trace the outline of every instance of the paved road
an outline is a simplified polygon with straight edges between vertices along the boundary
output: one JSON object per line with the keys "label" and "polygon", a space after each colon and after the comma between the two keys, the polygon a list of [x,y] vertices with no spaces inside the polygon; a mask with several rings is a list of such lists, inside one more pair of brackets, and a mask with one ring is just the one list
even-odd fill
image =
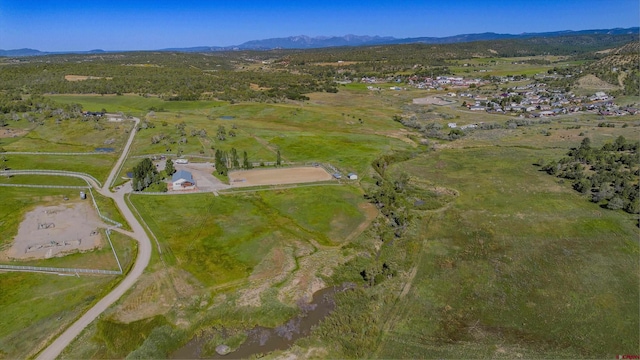
{"label": "paved road", "polygon": [[59,356],[62,351],[93,321],[110,306],[120,298],[127,290],[133,286],[149,263],[152,250],[151,242],[148,236],[127,205],[126,206],[125,197],[126,193],[131,191],[131,186],[127,185],[123,186],[115,193],[110,192],[109,187],[114,178],[119,174],[121,165],[126,158],[135,135],[135,130],[140,120],[134,117],[136,123],[124,148],[121,156],[113,168],[103,188],[101,190],[94,181],[88,178],[85,179],[94,185],[100,194],[112,198],[133,230],[132,237],[138,241],[138,254],[134,265],[129,273],[114,289],[91,308],[61,334],[58,338],[39,354],[37,360],[52,360]]}

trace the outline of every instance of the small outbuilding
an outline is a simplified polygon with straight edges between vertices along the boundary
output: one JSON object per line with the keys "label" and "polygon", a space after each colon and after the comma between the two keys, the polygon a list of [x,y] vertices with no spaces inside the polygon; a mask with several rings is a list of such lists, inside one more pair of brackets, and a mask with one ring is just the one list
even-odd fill
{"label": "small outbuilding", "polygon": [[173,174],[172,179],[172,190],[188,190],[195,189],[196,184],[193,178],[191,173],[185,170],[180,170]]}
{"label": "small outbuilding", "polygon": [[358,178],[357,174],[354,173],[350,173],[347,175],[348,179],[353,180],[357,180]]}

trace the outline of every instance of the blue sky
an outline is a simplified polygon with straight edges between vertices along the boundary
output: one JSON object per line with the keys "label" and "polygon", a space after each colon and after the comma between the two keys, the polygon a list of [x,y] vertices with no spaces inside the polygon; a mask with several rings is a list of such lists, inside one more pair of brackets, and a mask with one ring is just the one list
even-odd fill
{"label": "blue sky", "polygon": [[102,49],[107,50],[146,50],[176,47],[236,45],[251,40],[298,35],[321,36],[353,34],[403,37],[440,36],[485,32],[512,33],[635,27],[640,25],[640,0],[550,0],[512,1],[450,0],[396,1],[390,0],[326,1],[250,1],[134,0],[85,1],[67,0],[0,0],[0,49],[34,48],[43,51],[60,51]]}

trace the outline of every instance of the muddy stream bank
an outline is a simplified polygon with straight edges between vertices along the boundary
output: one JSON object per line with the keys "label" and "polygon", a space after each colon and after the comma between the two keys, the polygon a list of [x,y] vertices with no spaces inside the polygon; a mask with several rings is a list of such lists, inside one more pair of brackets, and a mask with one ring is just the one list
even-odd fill
{"label": "muddy stream bank", "polygon": [[208,356],[202,354],[204,346],[211,340],[213,336],[196,336],[180,349],[171,354],[171,359],[241,359],[248,358],[254,355],[265,354],[277,350],[286,350],[297,340],[309,335],[312,328],[318,324],[335,309],[334,297],[336,293],[353,288],[353,284],[342,284],[344,285],[331,287],[320,290],[313,294],[312,301],[301,306],[301,313],[286,323],[275,328],[269,328],[257,326],[247,331],[247,339],[235,350],[225,355],[215,354]]}

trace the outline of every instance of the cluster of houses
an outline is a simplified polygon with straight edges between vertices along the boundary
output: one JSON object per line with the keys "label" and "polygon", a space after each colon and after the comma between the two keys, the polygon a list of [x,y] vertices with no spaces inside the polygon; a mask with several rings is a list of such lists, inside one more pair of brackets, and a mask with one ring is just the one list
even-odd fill
{"label": "cluster of houses", "polygon": [[407,79],[408,84],[419,89],[442,90],[447,87],[469,87],[472,85],[479,86],[484,85],[487,81],[479,79],[467,79],[462,77],[454,76],[421,77],[422,76],[412,76]]}
{"label": "cluster of houses", "polygon": [[504,92],[494,94],[489,96],[469,93],[449,93],[448,96],[466,98],[462,103],[471,111],[483,111],[493,113],[519,113],[531,117],[545,117],[580,112],[590,112],[602,115],[635,115],[639,110],[631,107],[621,107],[615,104],[613,97],[603,92],[597,92],[591,96],[578,96],[572,93],[561,90],[549,90],[544,83],[537,83],[511,88]]}
{"label": "cluster of houses", "polygon": [[90,116],[97,117],[101,117],[105,115],[105,112],[99,112],[83,111],[82,113],[84,117],[92,117]]}

